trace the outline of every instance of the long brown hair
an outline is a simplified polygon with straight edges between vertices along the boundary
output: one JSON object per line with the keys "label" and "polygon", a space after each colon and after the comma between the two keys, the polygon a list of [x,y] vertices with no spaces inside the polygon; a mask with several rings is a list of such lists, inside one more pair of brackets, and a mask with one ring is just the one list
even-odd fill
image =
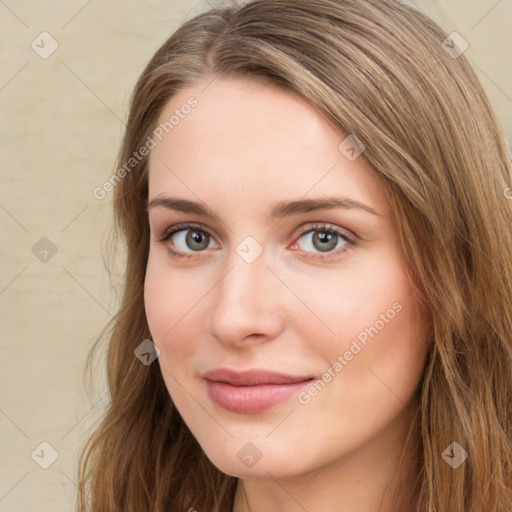
{"label": "long brown hair", "polygon": [[[143,290],[149,247],[149,227],[145,208],[148,192],[148,157],[140,158],[128,169],[125,164],[154,135],[157,119],[170,98],[179,90],[202,78],[225,76],[244,77],[284,86],[317,105],[346,133],[355,134],[365,145],[364,156],[386,187],[408,272],[429,310],[431,343],[425,372],[418,391],[418,407],[403,453],[414,447],[420,454],[417,463],[419,497],[411,510],[434,512],[511,512],[512,504],[512,173],[505,136],[478,79],[456,43],[425,15],[394,0],[255,0],[245,4],[212,9],[186,22],[161,46],[142,73],[135,88],[118,163],[126,168],[114,183],[115,232],[123,238],[126,254],[123,295],[119,311],[102,335],[108,334],[107,372],[110,401],[103,419],[85,446],[80,463],[77,510],[109,512],[232,511],[237,478],[221,473],[207,458],[172,403],[157,364],[143,365],[134,355],[135,348],[150,335],[144,309]],[[467,460],[455,469],[441,455],[455,441],[467,452]]]}

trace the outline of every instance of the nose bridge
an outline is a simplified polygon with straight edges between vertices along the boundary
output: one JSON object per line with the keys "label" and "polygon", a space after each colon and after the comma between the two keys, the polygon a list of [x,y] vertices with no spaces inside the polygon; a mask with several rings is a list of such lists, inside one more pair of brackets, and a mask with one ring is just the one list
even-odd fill
{"label": "nose bridge", "polygon": [[261,249],[257,255],[255,245],[251,246],[251,241],[240,243],[230,255],[227,265],[228,270],[217,286],[212,301],[210,312],[209,325],[212,332],[220,341],[227,343],[237,343],[241,341],[247,336],[257,334],[266,337],[273,337],[277,335],[281,327],[280,317],[282,309],[277,307],[278,296],[273,289],[278,284],[276,279],[267,266],[267,259],[265,254]]}

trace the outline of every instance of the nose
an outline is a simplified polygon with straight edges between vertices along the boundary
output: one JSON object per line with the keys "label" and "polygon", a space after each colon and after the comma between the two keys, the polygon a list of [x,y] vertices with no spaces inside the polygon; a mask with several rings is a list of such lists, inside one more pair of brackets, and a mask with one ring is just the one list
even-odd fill
{"label": "nose", "polygon": [[285,288],[273,272],[269,269],[264,253],[251,263],[247,262],[234,252],[228,263],[228,269],[221,280],[210,293],[211,299],[207,327],[207,331],[221,343],[232,348],[240,349],[250,344],[267,342],[277,338],[283,329],[285,310]]}

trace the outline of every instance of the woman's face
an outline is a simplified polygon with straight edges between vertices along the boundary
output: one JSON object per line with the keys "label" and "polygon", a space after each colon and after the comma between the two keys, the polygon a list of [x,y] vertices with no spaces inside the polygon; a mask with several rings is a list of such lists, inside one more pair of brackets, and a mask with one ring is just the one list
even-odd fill
{"label": "woman's face", "polygon": [[401,260],[384,187],[359,153],[361,148],[293,92],[243,79],[218,78],[193,85],[173,96],[158,121],[168,125],[158,132],[150,157],[148,210],[151,238],[145,285],[145,306],[152,338],[160,352],[158,360],[167,389],[182,417],[212,462],[226,473],[244,477],[282,477],[301,474],[337,463],[353,463],[394,457],[410,420],[410,405],[421,378],[426,352],[425,317]]}

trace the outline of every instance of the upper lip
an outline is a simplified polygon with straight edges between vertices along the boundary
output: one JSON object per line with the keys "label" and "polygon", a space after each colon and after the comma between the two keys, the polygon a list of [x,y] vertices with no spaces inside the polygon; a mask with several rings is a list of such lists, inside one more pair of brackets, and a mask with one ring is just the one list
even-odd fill
{"label": "upper lip", "polygon": [[211,381],[227,383],[236,386],[246,386],[270,384],[292,384],[309,380],[313,377],[307,376],[296,376],[264,370],[253,369],[242,371],[237,371],[227,368],[219,368],[205,372],[201,376],[202,378]]}

